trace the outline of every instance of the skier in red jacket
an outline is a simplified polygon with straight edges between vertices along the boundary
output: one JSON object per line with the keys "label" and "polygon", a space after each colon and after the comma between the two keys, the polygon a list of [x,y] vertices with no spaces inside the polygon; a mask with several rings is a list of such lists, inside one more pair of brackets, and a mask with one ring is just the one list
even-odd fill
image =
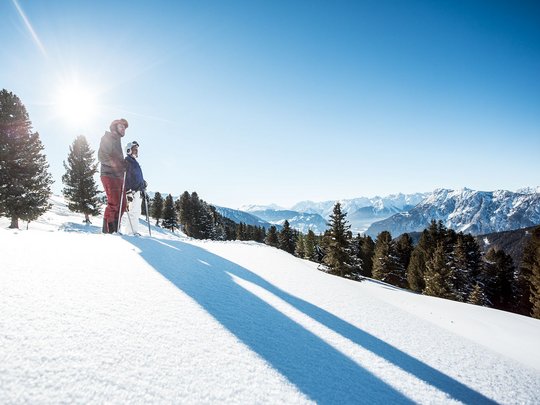
{"label": "skier in red jacket", "polygon": [[125,135],[125,131],[128,126],[128,121],[122,118],[113,121],[110,126],[110,132],[106,131],[101,140],[98,152],[98,159],[101,164],[101,179],[107,198],[107,205],[104,212],[103,229],[103,233],[112,233],[118,231],[118,222],[120,214],[120,203],[122,199],[122,211],[125,211],[126,203],[125,192],[121,197],[125,167],[124,155],[121,144],[121,138]]}

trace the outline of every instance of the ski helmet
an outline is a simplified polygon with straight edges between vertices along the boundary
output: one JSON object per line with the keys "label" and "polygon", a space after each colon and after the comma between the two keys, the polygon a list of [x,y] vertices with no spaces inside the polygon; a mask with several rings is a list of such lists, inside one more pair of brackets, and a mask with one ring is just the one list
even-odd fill
{"label": "ski helmet", "polygon": [[126,153],[130,154],[132,147],[137,146],[135,147],[139,147],[139,145],[137,141],[131,141],[133,142],[129,142],[126,146]]}
{"label": "ski helmet", "polygon": [[110,127],[111,132],[115,132],[116,126],[118,124],[122,124],[126,127],[124,128],[128,128],[128,123],[126,119],[122,118],[121,119],[117,119],[111,122]]}

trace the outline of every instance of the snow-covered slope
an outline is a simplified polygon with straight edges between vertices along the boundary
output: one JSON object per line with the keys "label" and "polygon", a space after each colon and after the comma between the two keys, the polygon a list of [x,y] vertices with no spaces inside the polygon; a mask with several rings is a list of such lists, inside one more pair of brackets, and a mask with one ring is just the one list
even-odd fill
{"label": "snow-covered slope", "polygon": [[282,251],[258,243],[196,241],[153,228],[152,237],[127,237],[99,234],[99,217],[91,227],[81,225],[82,217],[70,214],[60,199],[55,199],[55,207],[27,230],[7,230],[8,221],[0,218],[0,403],[309,403],[513,403],[534,404],[540,403],[540,321],[495,310],[415,294],[370,280],[359,283],[318,272],[316,264],[295,258]]}
{"label": "snow-covered slope", "polygon": [[458,190],[437,189],[423,201],[408,212],[397,214],[389,218],[372,224],[366,233],[374,237],[383,230],[390,231],[393,236],[397,236],[405,232],[421,231],[427,227],[431,220],[441,220],[448,228],[477,235],[523,228],[540,224],[540,194],[533,189],[522,190],[522,192],[513,192],[502,190],[490,192],[475,191],[466,188]]}

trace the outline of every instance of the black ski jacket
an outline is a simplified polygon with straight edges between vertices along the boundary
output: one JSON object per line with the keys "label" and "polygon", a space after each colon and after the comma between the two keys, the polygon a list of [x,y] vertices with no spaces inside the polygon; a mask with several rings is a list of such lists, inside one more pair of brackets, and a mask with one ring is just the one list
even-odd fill
{"label": "black ski jacket", "polygon": [[125,159],[126,165],[126,179],[125,188],[128,192],[129,190],[136,191],[143,191],[145,188],[145,183],[140,165],[134,157],[128,154]]}

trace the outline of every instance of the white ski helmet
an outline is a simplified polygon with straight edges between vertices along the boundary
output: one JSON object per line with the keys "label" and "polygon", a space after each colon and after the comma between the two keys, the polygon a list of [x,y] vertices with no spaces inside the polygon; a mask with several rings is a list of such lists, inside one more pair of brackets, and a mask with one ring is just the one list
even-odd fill
{"label": "white ski helmet", "polygon": [[131,150],[133,146],[139,147],[139,145],[137,141],[131,141],[133,142],[129,142],[126,146],[126,153],[129,154],[131,153]]}

